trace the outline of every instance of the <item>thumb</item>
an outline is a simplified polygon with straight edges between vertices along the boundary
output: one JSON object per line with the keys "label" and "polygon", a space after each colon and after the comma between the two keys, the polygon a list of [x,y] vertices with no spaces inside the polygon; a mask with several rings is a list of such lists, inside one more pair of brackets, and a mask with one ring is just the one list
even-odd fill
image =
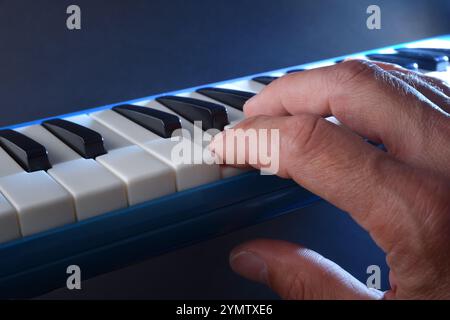
{"label": "thumb", "polygon": [[270,287],[284,299],[362,299],[381,299],[384,294],[380,291],[368,288],[336,264],[313,251],[288,242],[281,241],[260,239],[245,243],[233,249],[230,255],[230,264],[233,270],[242,276],[251,280],[263,283]]}

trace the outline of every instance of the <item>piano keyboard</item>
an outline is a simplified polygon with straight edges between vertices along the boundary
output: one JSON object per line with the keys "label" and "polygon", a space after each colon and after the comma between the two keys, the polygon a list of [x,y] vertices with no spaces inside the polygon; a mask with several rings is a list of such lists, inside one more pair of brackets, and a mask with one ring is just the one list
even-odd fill
{"label": "piano keyboard", "polygon": [[[0,297],[28,297],[65,285],[65,267],[72,264],[83,266],[84,277],[90,277],[174,248],[208,238],[271,218],[317,201],[318,197],[301,188],[290,181],[249,171],[203,162],[183,165],[172,160],[171,151],[177,142],[169,138],[182,128],[193,136],[196,130],[207,131],[211,129],[221,130],[242,120],[244,103],[277,78],[285,74],[337,63],[348,56],[395,63],[409,69],[426,73],[449,81],[450,35],[283,69],[242,78],[94,109],[73,114],[0,129],[0,261]],[[207,143],[197,142],[188,137],[180,137],[181,143],[194,150],[205,152]]]}

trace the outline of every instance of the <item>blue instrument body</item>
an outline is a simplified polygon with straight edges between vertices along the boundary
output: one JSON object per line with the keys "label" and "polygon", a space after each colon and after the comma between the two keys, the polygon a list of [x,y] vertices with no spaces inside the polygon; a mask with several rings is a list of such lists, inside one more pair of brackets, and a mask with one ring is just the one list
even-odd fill
{"label": "blue instrument body", "polygon": [[[290,181],[273,176],[264,176],[255,171],[247,173],[177,193],[118,211],[112,212],[0,245],[0,298],[26,298],[35,296],[66,285],[67,276],[66,269],[69,265],[79,265],[83,271],[83,279],[95,276],[189,244],[204,240],[276,217],[320,200],[320,198]],[[286,71],[290,69],[310,67],[319,63],[328,63],[349,57],[343,56],[309,64],[299,65],[208,85],[212,86],[238,80],[250,79],[257,76]],[[402,47],[408,44],[403,44],[349,55],[354,56],[380,52],[385,49]],[[82,111],[77,114],[107,109],[122,103]],[[8,127],[13,128],[38,123],[46,119],[42,119],[37,121]],[[441,41],[450,41],[450,35],[432,38]],[[185,90],[167,93],[171,95],[198,89],[191,88]],[[156,98],[154,96],[126,102],[131,103]]]}

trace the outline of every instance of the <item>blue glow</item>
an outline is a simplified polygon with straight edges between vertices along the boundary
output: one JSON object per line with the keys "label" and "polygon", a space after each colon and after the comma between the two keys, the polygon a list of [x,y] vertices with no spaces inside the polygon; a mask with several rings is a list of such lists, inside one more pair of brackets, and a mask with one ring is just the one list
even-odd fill
{"label": "blue glow", "polygon": [[0,129],[11,129],[38,124],[44,121],[58,117],[63,118],[80,115],[81,114],[91,113],[107,109],[110,109],[115,106],[123,104],[131,104],[141,102],[141,101],[152,100],[160,96],[167,95],[175,95],[187,92],[191,92],[206,86],[216,86],[232,82],[243,80],[249,80],[255,77],[267,75],[279,72],[283,73],[291,69],[298,68],[307,68],[318,63],[334,63],[334,61],[347,58],[353,56],[365,55],[379,52],[388,49],[393,49],[410,45],[425,41],[436,40],[441,40],[450,41],[450,35],[443,35],[445,36],[432,37],[414,41],[380,48],[336,57],[332,58],[299,65],[286,67],[281,69],[273,70],[233,79],[224,80],[219,82],[206,84],[184,89],[169,92],[161,93],[145,97],[111,104],[79,111],[58,116],[55,116],[18,124],[2,127]]}

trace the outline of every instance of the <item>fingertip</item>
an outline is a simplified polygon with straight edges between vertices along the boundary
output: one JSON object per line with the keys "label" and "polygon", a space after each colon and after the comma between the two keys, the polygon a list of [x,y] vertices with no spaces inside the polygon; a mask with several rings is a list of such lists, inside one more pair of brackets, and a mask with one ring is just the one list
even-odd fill
{"label": "fingertip", "polygon": [[239,245],[232,250],[230,254],[230,261],[233,257],[237,257],[242,252],[251,253],[258,256],[269,264],[271,260],[278,260],[282,256],[293,254],[295,255],[303,249],[308,250],[303,247],[297,244],[280,240],[267,239],[261,238],[248,241]]}
{"label": "fingertip", "polygon": [[268,285],[269,273],[269,265],[272,264],[272,260],[277,256],[282,255],[287,246],[292,248],[293,246],[298,247],[297,245],[279,240],[263,239],[255,239],[243,243],[233,248],[229,256],[229,262],[233,271],[250,280],[266,284]]}
{"label": "fingertip", "polygon": [[233,249],[230,254],[230,267],[238,274],[250,280],[266,284],[285,299],[375,299],[380,298],[380,292],[368,290],[364,285],[337,265],[314,251],[293,243],[278,240],[262,239],[257,239],[242,244]]}
{"label": "fingertip", "polygon": [[246,278],[253,281],[267,284],[268,274],[268,268],[266,262],[262,257],[255,253],[250,251],[242,250],[234,250],[230,253],[229,262],[231,267],[233,271]]}
{"label": "fingertip", "polygon": [[244,104],[243,108],[243,112],[246,117],[249,117],[253,115],[253,105],[255,104],[256,98],[259,95],[255,95],[255,96],[251,98]]}

